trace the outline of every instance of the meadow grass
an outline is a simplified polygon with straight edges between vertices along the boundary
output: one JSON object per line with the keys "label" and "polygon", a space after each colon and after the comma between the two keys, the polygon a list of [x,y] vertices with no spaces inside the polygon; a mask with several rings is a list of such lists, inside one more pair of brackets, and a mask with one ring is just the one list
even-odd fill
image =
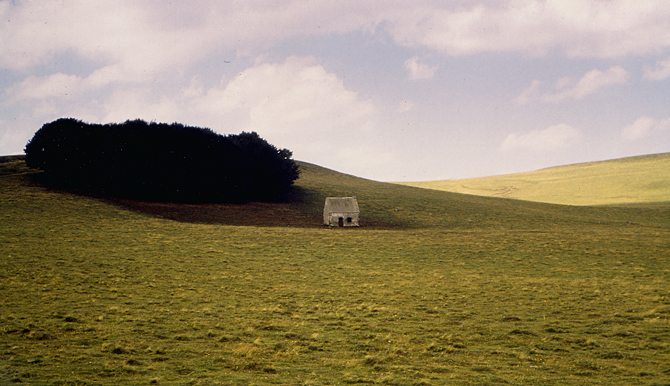
{"label": "meadow grass", "polygon": [[[212,205],[177,205],[117,202],[50,190],[39,185],[16,158],[0,164],[0,383],[47,385],[177,384],[182,385],[319,385],[352,384],[412,385],[540,385],[670,385],[670,218],[667,205],[638,208],[597,208],[560,206],[461,195],[362,180],[304,163],[294,202],[282,204]],[[359,195],[363,227],[356,229],[330,229],[320,226],[320,206],[325,195]],[[240,221],[245,207],[253,214]]]}
{"label": "meadow grass", "polygon": [[670,153],[658,154],[625,158],[607,161],[585,163],[547,168],[531,172],[467,179],[400,183],[404,185],[491,197],[501,197],[568,205],[601,205],[670,202]]}

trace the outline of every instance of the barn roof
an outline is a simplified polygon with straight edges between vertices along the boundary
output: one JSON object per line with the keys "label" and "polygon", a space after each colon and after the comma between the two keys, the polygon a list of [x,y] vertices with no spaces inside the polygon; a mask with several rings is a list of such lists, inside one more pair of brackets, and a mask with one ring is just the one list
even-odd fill
{"label": "barn roof", "polygon": [[327,197],[325,203],[325,209],[331,212],[358,213],[360,212],[356,197]]}

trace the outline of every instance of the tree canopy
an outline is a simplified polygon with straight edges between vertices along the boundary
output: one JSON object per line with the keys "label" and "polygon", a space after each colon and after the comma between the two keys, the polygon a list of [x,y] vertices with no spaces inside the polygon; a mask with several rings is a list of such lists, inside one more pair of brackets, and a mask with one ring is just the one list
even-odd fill
{"label": "tree canopy", "polygon": [[219,202],[274,201],[282,200],[295,180],[300,176],[298,168],[289,149],[277,149],[254,132],[223,136],[205,128],[192,127],[177,123],[167,124],[135,120],[117,124],[89,124],[73,118],[62,118],[43,125],[25,147],[26,162],[29,167],[43,170],[47,181],[65,188],[96,194],[153,201],[190,202]]}

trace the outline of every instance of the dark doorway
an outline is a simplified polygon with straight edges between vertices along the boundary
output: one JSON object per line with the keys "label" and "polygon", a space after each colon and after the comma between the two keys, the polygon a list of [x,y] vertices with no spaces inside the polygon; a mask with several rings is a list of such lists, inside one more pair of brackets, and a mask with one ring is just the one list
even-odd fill
{"label": "dark doorway", "polygon": [[344,225],[344,219],[343,217],[339,217],[338,221],[338,225],[339,227],[343,227]]}

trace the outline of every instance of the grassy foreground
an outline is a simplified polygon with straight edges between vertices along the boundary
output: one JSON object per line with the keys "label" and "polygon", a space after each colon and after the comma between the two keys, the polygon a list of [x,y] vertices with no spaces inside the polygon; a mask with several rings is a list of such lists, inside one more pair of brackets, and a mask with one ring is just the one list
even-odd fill
{"label": "grassy foreground", "polygon": [[[69,385],[325,385],[348,384],[413,385],[670,385],[670,206],[666,204],[638,208],[572,207],[470,196],[366,181],[304,163],[294,201],[286,204],[210,205],[175,205],[109,201],[48,190],[35,183],[20,159],[4,158],[0,170],[0,384]],[[326,195],[358,195],[364,228],[356,229],[324,229],[320,224],[321,205]]]}
{"label": "grassy foreground", "polygon": [[572,205],[600,205],[666,202],[670,201],[670,153],[664,153],[605,161],[576,164],[543,169],[531,172],[458,180],[432,181],[400,183],[406,185],[482,196],[512,198],[541,202]]}

